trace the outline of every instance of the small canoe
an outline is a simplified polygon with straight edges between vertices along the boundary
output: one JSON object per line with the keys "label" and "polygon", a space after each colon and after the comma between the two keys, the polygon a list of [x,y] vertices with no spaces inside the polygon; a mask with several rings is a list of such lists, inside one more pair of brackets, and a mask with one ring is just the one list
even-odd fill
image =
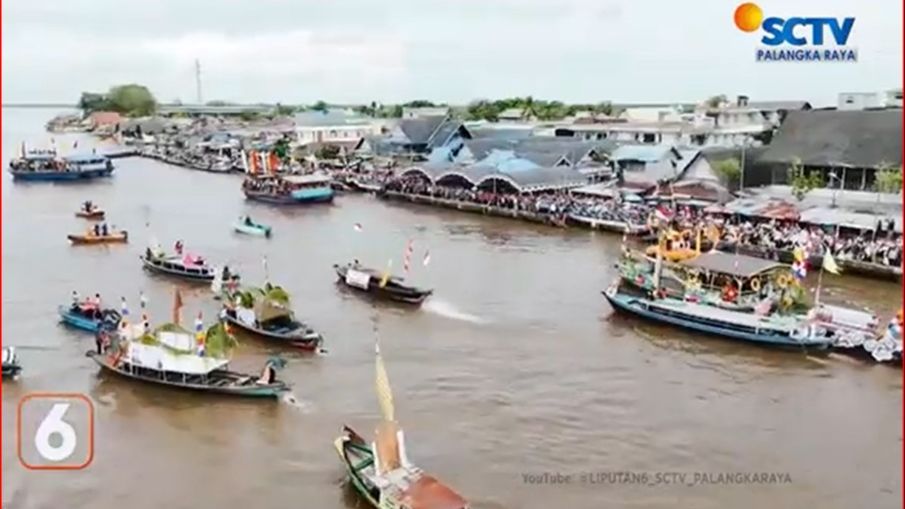
{"label": "small canoe", "polygon": [[9,378],[13,379],[17,378],[22,369],[15,351],[15,347],[4,347],[2,350],[2,378],[6,379]]}
{"label": "small canoe", "polygon": [[225,369],[218,369],[202,375],[189,375],[168,371],[164,371],[122,362],[116,365],[109,355],[100,354],[94,350],[86,351],[86,356],[95,361],[103,370],[112,372],[121,376],[135,380],[160,385],[200,392],[208,392],[226,395],[259,398],[277,398],[292,389],[288,383],[278,380],[267,383],[262,382],[258,376],[240,373]]}
{"label": "small canoe", "polygon": [[88,219],[95,219],[99,220],[105,218],[105,211],[100,209],[94,209],[90,211],[80,210],[74,213],[76,217]]}
{"label": "small canoe", "polygon": [[120,243],[128,243],[128,234],[125,230],[120,232],[104,235],[71,234],[67,236],[68,240],[74,245],[88,245],[97,244]]}
{"label": "small canoe", "polygon": [[233,225],[235,231],[241,233],[251,235],[269,237],[271,236],[272,228],[269,226],[257,223],[249,223],[241,220]]}

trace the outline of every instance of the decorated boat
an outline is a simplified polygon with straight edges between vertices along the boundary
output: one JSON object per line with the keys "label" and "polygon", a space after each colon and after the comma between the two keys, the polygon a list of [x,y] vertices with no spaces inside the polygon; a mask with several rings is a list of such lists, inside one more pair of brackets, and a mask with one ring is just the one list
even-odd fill
{"label": "decorated boat", "polygon": [[124,230],[116,232],[109,231],[105,234],[95,234],[94,231],[89,231],[83,234],[71,234],[67,235],[67,239],[74,245],[91,245],[117,243],[128,243],[128,232]]}
{"label": "decorated boat", "polygon": [[[276,378],[276,370],[283,366],[283,361],[277,358],[268,360],[259,376],[236,372],[229,369],[229,354],[236,342],[227,327],[218,322],[202,333],[203,326],[197,328],[194,334],[178,325],[178,315],[174,321],[151,330],[147,322],[130,325],[123,323],[115,333],[101,332],[97,342],[99,349],[86,352],[87,356],[96,362],[102,369],[133,380],[180,389],[229,395],[260,398],[276,398],[290,390],[290,385]],[[181,298],[177,292],[174,314],[181,308]]]}
{"label": "decorated boat", "polygon": [[404,435],[395,419],[393,398],[388,378],[378,346],[376,356],[376,390],[382,418],[377,427],[374,441],[370,443],[348,426],[344,426],[341,434],[334,442],[334,446],[347,472],[348,482],[371,507],[384,509],[466,509],[470,506],[465,499],[450,488],[412,463],[408,458]]}
{"label": "decorated boat", "polygon": [[172,255],[166,254],[156,245],[148,247],[145,252],[140,258],[145,269],[158,273],[191,281],[202,282],[211,282],[225,273],[229,275],[225,279],[237,278],[238,275],[231,273],[226,266],[219,268],[210,266],[202,257],[185,253],[180,254],[181,248],[177,249],[177,253]]}
{"label": "decorated boat", "polygon": [[83,205],[82,208],[75,212],[75,216],[80,218],[96,220],[100,220],[104,219],[105,215],[105,211],[101,209],[94,204],[90,201],[86,201]]}
{"label": "decorated boat", "polygon": [[10,346],[2,348],[2,378],[5,379],[9,378],[14,379],[18,377],[22,369],[21,365],[20,365],[15,347]]}
{"label": "decorated boat", "polygon": [[879,331],[879,322],[877,316],[870,312],[823,304],[813,310],[812,317],[818,325],[831,331],[834,335],[833,352],[870,362],[884,364],[902,368],[902,342],[903,318],[901,309],[890,321],[885,330]]}
{"label": "decorated boat", "polygon": [[25,151],[24,143],[21,156],[11,161],[9,171],[15,180],[28,181],[64,181],[85,180],[111,176],[114,169],[112,161],[105,156],[97,154],[72,155],[60,157],[55,150],[39,150]]}
{"label": "decorated boat", "polygon": [[409,304],[421,305],[434,291],[430,289],[423,289],[404,284],[403,278],[386,273],[382,274],[376,270],[363,267],[355,262],[344,265],[333,264],[334,269],[338,277],[338,281],[344,285],[356,291],[366,293],[374,297]]}
{"label": "decorated boat", "polygon": [[277,175],[259,176],[249,176],[243,183],[243,191],[247,199],[280,205],[295,205],[332,202],[334,195],[334,191],[331,185],[331,178],[327,175],[313,174],[311,175],[303,175],[281,176]]}
{"label": "decorated boat", "polygon": [[260,338],[301,349],[314,351],[320,349],[323,343],[322,335],[303,322],[297,319],[290,307],[290,297],[283,288],[266,283],[264,288],[249,288],[229,294],[223,300],[224,304],[220,315],[222,320],[237,328]]}
{"label": "decorated boat", "polygon": [[81,330],[93,333],[96,333],[102,329],[115,330],[118,326],[122,317],[120,313],[114,309],[102,309],[95,303],[87,301],[83,301],[69,306],[59,306],[58,311],[62,323],[68,326]]}
{"label": "decorated boat", "polygon": [[240,219],[233,225],[234,231],[241,233],[258,236],[270,237],[272,232],[272,227],[259,223],[254,222],[248,215],[238,218]]}

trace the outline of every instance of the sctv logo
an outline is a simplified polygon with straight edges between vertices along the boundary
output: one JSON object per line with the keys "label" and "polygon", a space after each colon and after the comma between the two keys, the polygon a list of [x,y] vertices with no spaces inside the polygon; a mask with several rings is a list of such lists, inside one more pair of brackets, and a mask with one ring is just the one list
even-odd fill
{"label": "sctv logo", "polygon": [[755,3],[744,3],[737,7],[734,14],[734,20],[737,27],[744,32],[754,32],[760,29],[764,34],[759,41],[767,47],[758,48],[756,52],[756,60],[764,61],[857,61],[857,53],[855,49],[847,47],[855,22],[855,17],[838,18],[826,17],[791,17],[787,18],[773,17],[764,18],[763,10]]}

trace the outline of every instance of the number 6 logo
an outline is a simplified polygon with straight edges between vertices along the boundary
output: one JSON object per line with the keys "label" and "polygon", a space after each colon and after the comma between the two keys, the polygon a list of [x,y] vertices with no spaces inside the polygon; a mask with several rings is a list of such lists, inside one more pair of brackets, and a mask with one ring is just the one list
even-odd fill
{"label": "number 6 logo", "polygon": [[94,420],[94,409],[91,400],[82,394],[54,393],[28,394],[19,401],[17,419],[17,445],[19,460],[26,468],[36,470],[72,470],[86,468],[93,459]]}

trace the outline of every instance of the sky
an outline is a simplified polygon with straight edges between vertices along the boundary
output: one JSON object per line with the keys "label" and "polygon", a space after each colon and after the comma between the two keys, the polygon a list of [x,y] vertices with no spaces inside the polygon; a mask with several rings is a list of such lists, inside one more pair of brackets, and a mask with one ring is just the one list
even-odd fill
{"label": "sky", "polygon": [[3,0],[2,5],[2,102],[76,102],[82,91],[104,91],[114,84],[137,83],[148,86],[160,102],[196,103],[195,58],[201,61],[203,100],[304,104],[322,100],[332,103],[401,102],[418,99],[462,105],[474,99],[525,96],[569,102],[696,102],[716,94],[747,95],[753,100],[808,100],[817,105],[833,105],[839,92],[883,91],[902,86],[902,0],[755,0],[767,17],[821,16],[857,18],[847,46],[858,49],[858,63],[766,63],[754,61],[761,34],[741,32],[732,19],[738,0],[310,0]]}

